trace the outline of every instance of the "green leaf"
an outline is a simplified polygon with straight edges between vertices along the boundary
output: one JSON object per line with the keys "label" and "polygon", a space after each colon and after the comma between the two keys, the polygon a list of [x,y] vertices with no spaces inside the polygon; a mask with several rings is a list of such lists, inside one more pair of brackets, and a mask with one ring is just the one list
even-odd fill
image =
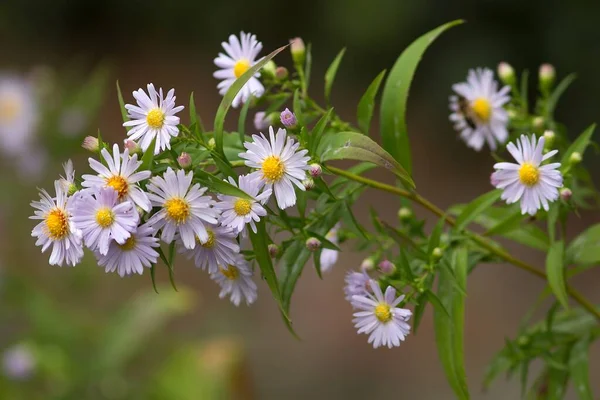
{"label": "green leaf", "polygon": [[406,122],[406,116],[407,102],[410,86],[417,67],[424,53],[431,43],[442,33],[448,29],[463,22],[459,19],[441,26],[427,33],[419,38],[403,51],[392,68],[384,86],[381,107],[381,127],[380,131],[383,142],[383,146],[405,169],[409,174],[412,170],[411,155]]}
{"label": "green leaf", "polygon": [[511,232],[519,228],[524,217],[519,209],[516,210],[510,214],[504,219],[499,221],[485,232],[484,236],[500,235]]}
{"label": "green leaf", "polygon": [[160,258],[167,267],[168,269],[169,274],[169,278],[171,285],[175,291],[179,291],[178,290],[175,283],[173,266],[171,262],[171,254],[174,250],[174,242],[173,241],[169,248],[170,249],[169,258],[166,257],[161,247],[158,247],[157,250],[158,253]]}
{"label": "green leaf", "polygon": [[151,265],[151,269],[150,272],[153,289],[157,295],[158,293],[159,295],[158,289],[157,291],[155,272],[156,274],[156,265],[155,263]]}
{"label": "green leaf", "polygon": [[[118,79],[116,82],[117,93],[123,122],[125,122],[129,121],[128,113],[125,107],[124,99],[123,98],[119,83]],[[126,130],[128,131],[132,128],[130,127],[126,127]]]}
{"label": "green leaf", "polygon": [[227,161],[223,149],[223,134],[225,117],[235,97],[247,82],[268,62],[288,46],[288,45],[279,48],[263,58],[252,67],[247,70],[243,75],[237,78],[225,94],[216,113],[214,123],[214,134],[216,147],[215,150],[221,156],[226,163]]}
{"label": "green leaf", "polygon": [[480,196],[467,205],[456,219],[455,230],[460,231],[467,227],[468,224],[479,216],[483,212],[494,204],[499,199],[502,192],[501,190],[494,190]]}
{"label": "green leaf", "polygon": [[366,231],[362,226],[357,220],[352,210],[351,205],[349,201],[345,201],[345,204],[343,216],[344,220],[348,222],[349,227],[353,228],[354,232],[361,236],[363,239],[368,240],[368,235]]}
{"label": "green leaf", "polygon": [[284,310],[289,311],[291,299],[294,289],[299,277],[300,276],[305,265],[309,260],[311,253],[306,247],[303,240],[296,240],[283,253],[279,262],[279,272],[280,270],[279,280],[281,289],[282,299]]}
{"label": "green leaf", "polygon": [[244,191],[240,189],[236,186],[225,180],[222,180],[199,169],[196,169],[195,174],[195,179],[201,182],[204,186],[208,187],[211,191],[219,193],[225,195],[237,197],[249,200],[254,200],[252,196],[249,195]]}
{"label": "green leaf", "polygon": [[560,240],[552,243],[548,252],[546,260],[546,271],[549,285],[559,302],[566,308],[568,308],[568,295],[566,289],[565,279],[564,274],[565,274],[564,255],[564,241]]}
{"label": "green leaf", "polygon": [[566,252],[566,265],[573,264],[591,265],[600,263],[600,224],[597,224],[590,227],[574,239],[569,245]]}
{"label": "green leaf", "polygon": [[142,163],[140,167],[140,170],[152,170],[152,164],[154,160],[154,150],[156,142],[156,136],[152,141],[147,149],[143,154],[142,159],[141,158]]}
{"label": "green leaf", "polygon": [[383,70],[371,83],[361,98],[357,108],[357,120],[359,128],[363,134],[369,135],[369,131],[372,117],[374,112],[375,100],[377,94],[380,86],[387,71]]}
{"label": "green leaf", "polygon": [[215,151],[211,150],[210,153],[211,157],[215,163],[221,173],[226,177],[237,177],[237,175],[233,169],[230,163],[223,158]]}
{"label": "green leaf", "polygon": [[571,377],[572,377],[575,389],[580,400],[593,400],[593,396],[590,383],[589,374],[589,354],[590,339],[588,336],[577,341],[573,347],[568,361]]}
{"label": "green leaf", "polygon": [[561,162],[561,172],[565,172],[570,165],[571,164],[569,160],[571,156],[574,152],[578,152],[583,156],[584,152],[591,142],[591,137],[595,130],[596,124],[592,124],[581,133],[577,138],[569,147],[563,156]]}
{"label": "green leaf", "polygon": [[317,151],[321,161],[339,160],[346,159],[371,162],[391,171],[409,187],[414,188],[415,185],[412,179],[405,169],[387,152],[367,136],[356,132],[331,132],[324,135],[322,138]]}
{"label": "green leaf", "polygon": [[439,247],[441,235],[445,224],[445,214],[438,222],[432,231],[428,245],[428,250],[427,252],[429,257],[432,257],[433,250],[437,247]]}
{"label": "green leaf", "polygon": [[204,134],[204,130],[202,125],[202,121],[200,119],[196,110],[195,102],[194,97],[193,91],[190,95],[189,107],[190,119],[190,126],[193,127],[193,133],[196,137],[204,142],[205,141]]}
{"label": "green leaf", "polygon": [[311,142],[310,149],[311,154],[315,152],[319,145],[324,131],[328,123],[334,108],[330,108],[319,120],[315,125],[312,130],[309,138],[310,144]]}
{"label": "green leaf", "polygon": [[238,133],[240,141],[243,147],[243,145],[245,141],[245,128],[248,111],[251,103],[252,97],[253,96],[251,96],[246,103],[244,103],[240,112],[238,123]]}
{"label": "green leaf", "polygon": [[325,97],[326,104],[330,104],[330,95],[337,71],[347,48],[343,48],[337,55],[334,60],[328,68],[325,75],[325,87],[324,91]]}
{"label": "green leaf", "polygon": [[546,103],[546,118],[551,119],[559,99],[566,90],[576,78],[576,74],[570,74],[561,81],[556,87],[548,99]]}

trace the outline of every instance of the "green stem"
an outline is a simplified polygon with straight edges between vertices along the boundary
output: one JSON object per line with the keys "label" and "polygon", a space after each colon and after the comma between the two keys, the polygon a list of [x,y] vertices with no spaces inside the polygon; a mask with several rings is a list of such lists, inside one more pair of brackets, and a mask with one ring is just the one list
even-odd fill
{"label": "green stem", "polygon": [[[415,192],[408,191],[391,185],[386,184],[334,167],[328,165],[326,169],[335,174],[369,186],[379,190],[385,191],[411,200],[417,203],[439,217],[443,217],[448,225],[455,226],[455,220],[441,209],[426,199]],[[510,255],[509,253],[492,245],[483,237],[475,233],[466,231],[472,240],[480,246],[501,259],[538,277],[547,281],[546,273],[527,263]],[[593,304],[572,287],[567,284],[566,289],[569,295],[578,303],[600,321],[600,313]]]}

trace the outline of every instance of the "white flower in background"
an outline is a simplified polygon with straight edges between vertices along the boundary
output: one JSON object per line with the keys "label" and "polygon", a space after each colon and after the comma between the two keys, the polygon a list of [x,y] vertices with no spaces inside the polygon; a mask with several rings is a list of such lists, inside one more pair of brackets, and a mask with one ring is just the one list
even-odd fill
{"label": "white flower in background", "polygon": [[205,224],[216,224],[220,212],[212,207],[216,202],[209,196],[203,196],[207,189],[202,187],[198,184],[191,185],[194,173],[190,172],[186,175],[184,171],[179,169],[176,173],[169,167],[162,177],[153,177],[147,186],[148,194],[153,206],[162,207],[160,211],[153,215],[149,222],[157,229],[162,229],[161,239],[167,243],[171,243],[178,232],[185,247],[192,250],[196,245],[196,237],[202,244],[210,239]]}
{"label": "white flower in background", "polygon": [[35,370],[36,364],[36,360],[30,348],[26,345],[22,344],[18,344],[11,347],[4,351],[2,358],[2,367],[4,375],[9,379],[18,380],[25,380],[31,377]]}
{"label": "white flower in background", "polygon": [[269,126],[269,121],[268,117],[265,112],[261,111],[256,113],[253,120],[253,122],[254,126],[257,131],[261,131],[267,129]]}
{"label": "white flower in background", "polygon": [[72,161],[70,159],[65,163],[63,163],[63,167],[65,174],[64,176],[60,176],[60,182],[65,192],[68,193],[70,192],[73,193],[76,191],[75,180],[75,173]]}
{"label": "white flower in background", "polygon": [[498,91],[498,82],[494,80],[493,73],[490,69],[480,69],[474,70],[469,70],[467,81],[451,86],[458,96],[450,96],[450,108],[452,112],[450,119],[454,124],[455,130],[459,131],[462,139],[466,142],[468,146],[478,151],[487,143],[491,150],[495,150],[498,143],[504,143],[508,137],[507,125],[508,121],[508,114],[503,107],[510,99],[509,95],[510,87],[506,86]]}
{"label": "white flower in background", "polygon": [[252,278],[253,272],[243,256],[239,255],[234,262],[226,265],[220,266],[217,271],[211,274],[211,278],[221,286],[220,299],[230,294],[230,300],[235,306],[239,306],[243,299],[248,306],[257,300],[257,287]]}
{"label": "white flower in background", "polygon": [[81,230],[85,244],[91,251],[97,251],[102,255],[107,255],[109,248],[109,244],[113,240],[122,246],[136,229],[139,221],[139,216],[133,202],[127,201],[119,203],[118,192],[111,187],[106,188],[85,190],[79,192],[74,195],[75,199],[73,210],[73,220],[77,228]]}
{"label": "white flower in background", "polygon": [[558,199],[559,195],[558,189],[563,185],[563,178],[559,169],[561,163],[552,163],[541,166],[542,162],[555,155],[559,151],[553,150],[543,155],[545,138],[541,137],[536,142],[536,135],[529,137],[522,135],[516,146],[512,141],[507,145],[507,149],[518,163],[503,162],[495,164],[494,167],[497,171],[492,174],[492,181],[496,188],[503,189],[501,198],[510,204],[520,201],[522,214],[536,215],[537,210],[543,207],[546,211],[549,210],[549,203]]}
{"label": "white flower in background", "polygon": [[124,153],[121,155],[118,144],[114,144],[112,157],[107,149],[102,149],[101,154],[106,162],[108,168],[98,161],[89,157],[89,163],[91,168],[99,174],[93,175],[86,174],[81,177],[85,180],[81,183],[83,187],[99,189],[105,187],[112,187],[118,194],[119,201],[128,200],[147,212],[151,210],[151,204],[147,194],[137,185],[141,181],[150,178],[152,172],[148,171],[142,171],[136,172],[143,162],[137,160],[137,153],[129,158],[129,150],[125,149]]}
{"label": "white flower in background", "polygon": [[[339,252],[337,250],[324,248],[321,252],[320,259],[321,268],[321,272],[326,272],[330,271],[337,261]],[[339,224],[336,224],[326,235],[326,239],[338,246],[338,234]]]}
{"label": "white flower in background", "polygon": [[73,207],[73,198],[69,198],[62,184],[58,180],[54,183],[56,194],[55,198],[51,197],[45,190],[40,190],[40,201],[35,201],[30,204],[36,210],[30,219],[35,219],[42,220],[32,231],[32,236],[37,237],[36,246],[42,246],[42,252],[45,252],[52,244],[52,252],[49,261],[50,265],[57,265],[61,266],[66,261],[67,265],[75,266],[80,261],[83,256],[82,233],[75,225],[72,217]]}
{"label": "white flower in background", "polygon": [[233,263],[240,251],[240,248],[236,241],[236,235],[231,228],[225,226],[209,225],[205,226],[208,236],[208,240],[198,243],[193,250],[188,249],[184,246],[180,249],[180,253],[185,253],[190,258],[194,257],[195,265],[200,268],[204,269],[208,268],[208,273],[213,273],[217,271],[220,265],[227,265]]}
{"label": "white flower in background", "polygon": [[143,151],[146,151],[156,137],[154,152],[155,155],[166,148],[170,149],[170,143],[171,137],[177,137],[179,133],[178,125],[181,119],[174,115],[184,109],[184,106],[175,106],[174,88],[170,90],[164,98],[162,88],[157,92],[152,83],[147,85],[148,95],[141,88],[132,93],[137,102],[138,106],[126,104],[125,107],[128,111],[128,116],[131,120],[124,123],[123,126],[132,128],[127,133],[130,139],[138,142]]}
{"label": "white flower in background", "polygon": [[253,142],[243,143],[247,151],[238,155],[245,160],[247,167],[259,169],[250,176],[259,178],[265,185],[267,189],[273,188],[279,209],[283,209],[293,206],[296,202],[296,196],[293,185],[304,191],[305,187],[302,183],[306,176],[306,172],[309,168],[308,163],[311,157],[306,157],[308,150],[298,150],[300,144],[288,137],[285,129],[278,129],[276,137],[273,128],[269,126],[270,141],[262,134],[252,136]]}
{"label": "white flower in background", "polygon": [[159,239],[154,236],[156,232],[149,224],[143,224],[137,228],[123,244],[119,244],[115,242],[111,242],[107,255],[96,254],[99,266],[104,267],[106,272],[117,272],[121,277],[136,273],[142,275],[144,267],[150,268],[152,264],[156,263],[159,255],[155,248],[159,246]]}
{"label": "white flower in background", "polygon": [[263,182],[255,177],[248,175],[241,175],[239,178],[239,187],[233,178],[229,177],[229,183],[238,187],[255,200],[226,195],[218,195],[219,202],[214,206],[221,211],[221,216],[220,223],[233,229],[235,233],[246,233],[246,224],[250,224],[253,232],[257,232],[255,222],[259,222],[261,217],[267,216],[267,212],[262,205],[266,203],[271,195],[272,189],[265,189],[260,195],[258,194],[263,187]]}
{"label": "white flower in background", "polygon": [[374,348],[385,346],[391,348],[400,344],[410,332],[410,326],[407,322],[410,318],[412,314],[411,310],[395,307],[406,297],[402,295],[396,298],[396,291],[393,287],[388,286],[384,295],[376,281],[371,280],[369,284],[374,294],[360,295],[354,295],[352,299],[352,304],[357,310],[354,314],[354,322],[359,334],[364,333],[369,335],[368,343],[372,343]]}
{"label": "white flower in background", "polygon": [[345,296],[346,300],[351,301],[354,295],[361,295],[366,296],[369,292],[370,289],[369,284],[370,278],[368,274],[363,270],[361,272],[349,271],[346,275],[345,280],[346,284],[344,287]]}
{"label": "white flower in background", "polygon": [[27,151],[32,140],[38,120],[38,109],[33,88],[30,82],[24,79],[14,76],[1,75],[0,78],[0,146],[9,154],[17,155]]}
{"label": "white flower in background", "polygon": [[[215,78],[223,80],[217,86],[221,95],[224,95],[234,82],[256,63],[258,54],[262,49],[262,43],[257,41],[255,35],[245,33],[241,32],[239,40],[236,35],[230,35],[229,42],[223,42],[222,45],[227,54],[219,53],[218,57],[214,60],[215,65],[219,68],[213,75]],[[260,97],[264,92],[264,87],[258,79],[260,73],[256,73],[243,87],[238,93],[231,104],[236,109],[241,103],[245,103],[251,96]]]}

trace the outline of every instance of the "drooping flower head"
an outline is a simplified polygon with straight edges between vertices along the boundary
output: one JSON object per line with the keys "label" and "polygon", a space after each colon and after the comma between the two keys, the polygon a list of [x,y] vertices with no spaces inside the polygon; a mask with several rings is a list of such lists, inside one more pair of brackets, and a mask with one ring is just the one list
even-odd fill
{"label": "drooping flower head", "polygon": [[554,149],[543,155],[545,138],[541,137],[537,141],[535,134],[530,137],[523,135],[517,141],[517,146],[511,141],[506,148],[518,163],[501,162],[494,165],[495,170],[491,180],[495,187],[503,190],[501,198],[510,204],[520,201],[522,214],[534,215],[542,206],[545,210],[549,210],[549,203],[558,199],[559,195],[558,189],[563,185],[563,178],[559,169],[561,163],[552,163],[541,166],[542,162],[554,156],[558,151]]}
{"label": "drooping flower head", "polygon": [[0,78],[0,147],[4,149],[7,153],[15,155],[20,154],[28,149],[38,121],[38,107],[33,88],[30,82],[16,76],[2,75]]}
{"label": "drooping flower head", "polygon": [[172,137],[177,137],[179,133],[178,125],[181,119],[174,115],[183,110],[185,106],[175,106],[175,100],[174,89],[170,89],[164,98],[162,88],[157,92],[152,83],[147,85],[148,95],[141,88],[133,92],[133,95],[136,100],[138,105],[125,104],[125,107],[128,111],[128,116],[130,120],[125,122],[123,126],[132,128],[127,133],[130,139],[138,142],[143,151],[146,151],[156,137],[154,155],[165,149],[170,149],[170,141]]}
{"label": "drooping flower head", "polygon": [[186,254],[190,258],[194,258],[195,265],[199,268],[208,269],[209,274],[217,271],[220,265],[226,265],[234,263],[240,251],[239,246],[236,241],[236,235],[231,228],[214,224],[206,224],[205,227],[209,238],[203,242],[199,241],[195,248],[190,250],[184,246],[180,246],[180,252]]}
{"label": "drooping flower head", "polygon": [[238,307],[243,299],[247,305],[253,304],[257,297],[257,287],[252,278],[252,270],[242,255],[238,255],[233,263],[219,266],[218,270],[211,274],[211,278],[221,286],[220,298],[223,298],[229,294],[232,303]]}
{"label": "drooping flower head", "polygon": [[288,137],[285,129],[278,129],[276,136],[273,127],[269,127],[270,142],[263,134],[252,136],[253,142],[243,143],[247,151],[238,155],[245,160],[245,164],[249,167],[259,169],[250,175],[258,178],[269,188],[273,188],[279,209],[283,209],[293,206],[296,202],[296,196],[293,185],[302,190],[306,190],[301,182],[305,179],[310,157],[306,156],[308,150],[298,150],[300,144]]}
{"label": "drooping flower head", "polygon": [[[215,78],[223,80],[217,86],[221,95],[224,95],[234,82],[257,62],[257,57],[262,48],[262,43],[257,41],[256,36],[248,33],[241,32],[239,40],[236,35],[230,35],[228,42],[223,42],[222,46],[227,54],[220,53],[214,62],[219,69],[213,75]],[[258,72],[247,82],[234,98],[232,105],[235,109],[241,104],[246,102],[251,96],[260,97],[264,92],[264,87],[258,79],[259,75]]]}
{"label": "drooping flower head", "polygon": [[495,150],[498,143],[504,143],[508,137],[507,125],[508,121],[508,114],[503,107],[510,99],[508,94],[510,87],[506,86],[498,91],[498,82],[494,80],[493,72],[489,69],[480,69],[470,70],[466,82],[455,84],[452,88],[457,95],[450,97],[450,108],[452,112],[450,119],[454,124],[454,128],[459,132],[462,139],[466,142],[468,146],[478,151],[487,143],[491,150]]}

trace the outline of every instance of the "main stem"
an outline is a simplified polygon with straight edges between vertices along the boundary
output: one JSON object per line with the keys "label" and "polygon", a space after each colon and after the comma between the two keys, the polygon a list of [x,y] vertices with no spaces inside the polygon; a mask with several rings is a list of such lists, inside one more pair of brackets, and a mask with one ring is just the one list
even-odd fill
{"label": "main stem", "polygon": [[[411,200],[419,204],[434,214],[445,219],[446,223],[451,226],[455,226],[456,222],[452,217],[447,215],[444,211],[428,200],[415,192],[408,191],[391,185],[386,184],[328,165],[326,169],[335,174],[369,186],[379,190],[385,191]],[[480,246],[505,261],[538,277],[547,281],[546,273],[527,263],[510,255],[509,253],[492,245],[482,236],[472,232],[467,232],[470,238]],[[600,312],[582,295],[568,284],[566,284],[566,289],[569,295],[579,304],[598,319],[600,322]]]}

